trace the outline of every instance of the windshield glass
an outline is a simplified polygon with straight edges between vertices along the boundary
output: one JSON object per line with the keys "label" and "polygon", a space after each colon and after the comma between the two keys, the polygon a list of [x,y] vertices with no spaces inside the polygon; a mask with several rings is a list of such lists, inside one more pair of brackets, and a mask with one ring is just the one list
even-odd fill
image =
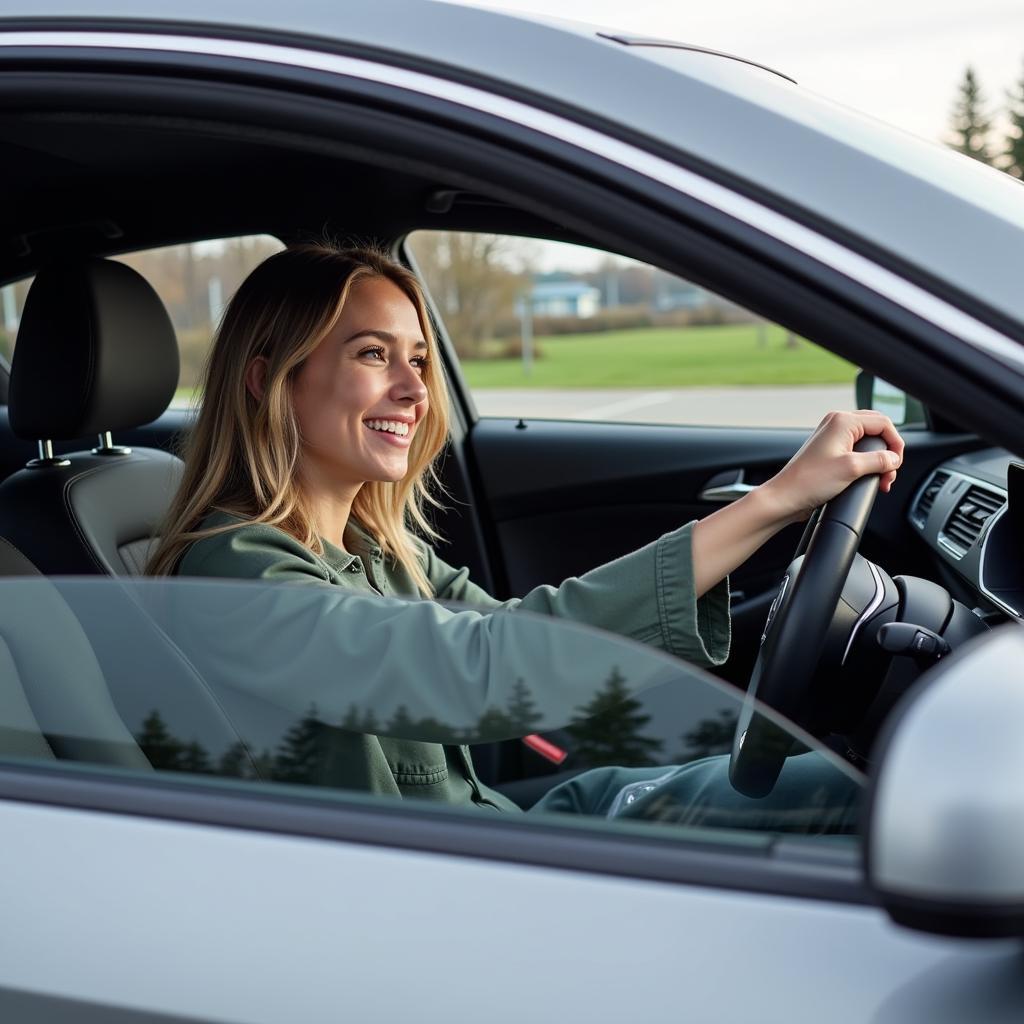
{"label": "windshield glass", "polygon": [[729,752],[743,703],[741,692],[667,655],[591,628],[516,611],[487,614],[432,602],[366,597],[314,586],[192,580],[63,579],[0,580],[0,758],[86,762],[138,772],[177,771],[271,785],[280,783],[432,802],[456,808],[577,814],[592,819],[777,832],[853,833],[863,780],[851,766],[764,708],[793,749],[775,792],[764,800],[741,797],[729,785]]}

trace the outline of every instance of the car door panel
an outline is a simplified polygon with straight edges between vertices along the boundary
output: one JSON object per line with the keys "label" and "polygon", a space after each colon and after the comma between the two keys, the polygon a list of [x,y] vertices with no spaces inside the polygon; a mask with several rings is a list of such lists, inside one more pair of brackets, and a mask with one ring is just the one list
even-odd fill
{"label": "car door panel", "polygon": [[[686,427],[499,419],[481,419],[472,427],[467,440],[479,486],[478,503],[492,538],[495,576],[506,596],[521,595],[541,583],[554,584],[650,542],[663,533],[713,512],[720,504],[700,499],[710,483],[743,469],[744,480],[756,483],[770,477],[792,456],[808,436],[806,430]],[[906,510],[923,478],[938,461],[980,444],[974,437],[907,430],[907,457],[892,497],[878,502],[863,549],[867,556],[905,573],[918,569],[914,546],[907,543]],[[742,685],[748,679],[771,598],[800,537],[802,526],[796,524],[781,531],[732,574],[733,614],[733,655],[720,674]]]}

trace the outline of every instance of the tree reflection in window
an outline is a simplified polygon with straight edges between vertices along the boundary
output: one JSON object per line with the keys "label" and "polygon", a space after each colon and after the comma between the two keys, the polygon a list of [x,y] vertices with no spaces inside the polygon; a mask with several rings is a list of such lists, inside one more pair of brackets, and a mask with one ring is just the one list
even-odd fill
{"label": "tree reflection in window", "polygon": [[656,758],[663,746],[661,740],[641,734],[652,718],[642,711],[642,703],[631,696],[621,672],[615,666],[604,686],[589,703],[580,708],[576,717],[566,730],[574,741],[573,761],[576,766],[593,767],[617,765],[637,767],[659,764]]}
{"label": "tree reflection in window", "polygon": [[[413,719],[407,707],[401,704],[383,724],[376,711],[352,705],[337,726],[326,723],[314,704],[284,732],[274,749],[257,753],[242,739],[230,745],[218,755],[209,753],[196,739],[185,740],[173,735],[156,708],[145,717],[135,739],[152,766],[158,770],[188,772],[307,785],[346,785],[342,763],[345,747],[361,735],[394,736],[448,744],[475,742],[481,737],[520,737],[530,734],[544,719],[525,680],[519,678],[505,706],[488,708],[472,730],[457,731],[434,718]],[[664,763],[662,739],[644,734],[652,719],[641,702],[631,695],[626,678],[615,666],[604,684],[560,732],[571,747],[570,767],[581,769],[605,766],[649,766]],[[730,751],[736,714],[722,708],[715,717],[703,719],[681,736],[683,747],[672,760],[681,763]]]}

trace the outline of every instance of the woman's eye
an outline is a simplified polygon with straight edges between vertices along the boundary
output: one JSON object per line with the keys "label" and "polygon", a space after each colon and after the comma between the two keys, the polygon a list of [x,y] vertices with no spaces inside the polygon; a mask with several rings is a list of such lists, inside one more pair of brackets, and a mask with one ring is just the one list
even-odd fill
{"label": "woman's eye", "polygon": [[420,357],[415,357],[411,362],[414,368],[421,374],[425,371],[430,361],[429,357],[424,356]]}
{"label": "woman's eye", "polygon": [[385,349],[381,346],[373,346],[365,349],[360,352],[360,355],[364,357],[368,357],[374,360],[384,361],[385,357]]}

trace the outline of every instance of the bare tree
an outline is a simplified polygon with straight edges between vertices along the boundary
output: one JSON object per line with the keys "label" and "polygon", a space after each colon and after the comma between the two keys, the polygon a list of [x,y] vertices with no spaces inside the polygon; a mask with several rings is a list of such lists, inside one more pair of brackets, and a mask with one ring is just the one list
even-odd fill
{"label": "bare tree", "polygon": [[462,232],[424,232],[413,234],[410,243],[414,256],[460,358],[480,357],[483,342],[492,337],[497,321],[514,315],[517,301],[529,288],[529,274],[515,268],[522,254],[516,239],[498,235]]}

